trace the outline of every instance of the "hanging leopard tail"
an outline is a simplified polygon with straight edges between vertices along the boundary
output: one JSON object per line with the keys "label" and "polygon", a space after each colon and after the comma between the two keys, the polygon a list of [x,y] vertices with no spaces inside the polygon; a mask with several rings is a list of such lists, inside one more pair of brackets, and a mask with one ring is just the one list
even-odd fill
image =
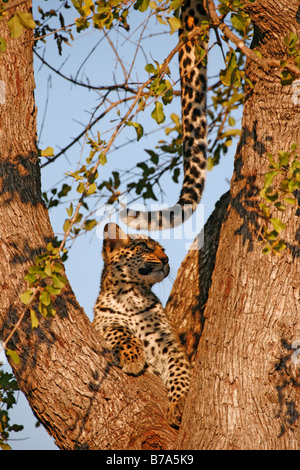
{"label": "hanging leopard tail", "polygon": [[162,230],[180,225],[188,219],[196,209],[201,199],[204,188],[206,172],[207,138],[206,101],[207,80],[206,59],[208,42],[207,35],[203,41],[197,34],[191,38],[186,37],[197,28],[199,29],[203,20],[207,20],[206,12],[203,6],[203,0],[184,0],[181,9],[181,17],[182,29],[178,32],[183,44],[179,52],[179,65],[181,88],[181,103],[182,125],[184,177],[179,199],[176,204],[168,208],[156,211],[137,211],[126,208],[120,211],[121,220],[129,227],[144,230]]}

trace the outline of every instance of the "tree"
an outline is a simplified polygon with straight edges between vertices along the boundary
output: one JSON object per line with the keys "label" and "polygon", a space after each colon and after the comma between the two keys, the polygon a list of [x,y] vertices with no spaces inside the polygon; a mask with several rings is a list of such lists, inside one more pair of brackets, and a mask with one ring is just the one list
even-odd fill
{"label": "tree", "polygon": [[[288,7],[273,0],[261,2],[221,2],[218,15],[212,0],[205,2],[211,26],[220,42],[218,30],[237,48],[229,47],[226,57],[227,68],[220,73],[222,86],[215,96],[216,106],[228,99],[224,112],[211,116],[218,129],[210,163],[215,165],[232,135],[223,129],[231,115],[230,97],[234,105],[244,100],[236,92],[244,86],[245,101],[241,135],[235,159],[235,169],[229,193],[222,198],[205,226],[203,249],[190,251],[177,277],[167,308],[195,365],[190,394],[179,433],[170,428],[165,418],[166,400],[162,386],[157,378],[149,374],[136,378],[127,377],[111,364],[109,356],[76,299],[67,281],[59,256],[66,257],[64,251],[69,234],[78,235],[78,216],[87,203],[85,197],[95,193],[98,167],[104,163],[112,141],[91,140],[91,160],[97,154],[97,163],[73,174],[81,198],[75,210],[70,205],[63,240],[55,241],[46,206],[41,194],[39,161],[36,145],[36,113],[33,95],[32,38],[31,27],[19,13],[17,23],[26,28],[21,39],[10,37],[4,20],[0,25],[0,37],[5,39],[6,50],[1,54],[0,76],[4,77],[5,109],[1,111],[1,267],[1,331],[6,339],[14,373],[34,412],[62,449],[86,448],[93,449],[192,449],[299,448],[299,366],[295,353],[299,338],[299,241],[297,189],[299,185],[299,163],[296,144],[300,141],[296,124],[299,105],[294,81],[299,75],[299,34],[297,2],[293,0]],[[161,69],[149,64],[148,71],[153,75],[148,84],[153,97],[165,96],[172,89],[164,77],[168,64],[167,60]],[[123,5],[111,9],[109,15],[97,20],[107,22],[117,18],[127,29],[127,9]],[[115,127],[116,136],[124,123],[135,128],[139,139],[144,130],[133,119],[133,107]],[[77,5],[81,15],[77,22],[78,29],[85,29],[90,11],[90,1]],[[143,165],[144,186],[132,185],[133,190],[149,192],[149,165]],[[116,175],[105,183],[113,203],[118,187]],[[165,102],[156,101],[153,115],[157,122],[163,120]],[[146,103],[139,87],[130,98],[143,108]],[[254,27],[251,49],[245,45],[250,30],[250,19]],[[169,13],[168,24],[174,29],[178,28],[177,17]],[[179,161],[172,160],[167,168],[173,170],[175,179]],[[223,21],[228,13],[238,35]],[[29,1],[17,7],[20,12],[29,12]],[[81,228],[90,229],[94,224],[86,217]],[[241,52],[248,57],[245,73],[242,68]],[[174,139],[169,149],[172,153],[179,142]],[[138,1],[135,6],[142,10],[148,6]],[[150,153],[153,164],[157,159],[157,152]],[[61,198],[69,190],[65,185],[61,191]],[[174,116],[174,123],[179,136],[179,125]]]}

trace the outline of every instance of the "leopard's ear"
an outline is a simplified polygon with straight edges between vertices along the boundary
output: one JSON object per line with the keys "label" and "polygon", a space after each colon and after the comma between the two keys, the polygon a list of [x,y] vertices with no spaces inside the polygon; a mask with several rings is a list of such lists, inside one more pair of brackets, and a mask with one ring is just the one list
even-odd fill
{"label": "leopard's ear", "polygon": [[130,238],[117,224],[113,223],[107,223],[104,228],[103,237],[104,237],[103,246],[103,250],[108,251],[112,251],[117,248],[125,245],[129,242]]}

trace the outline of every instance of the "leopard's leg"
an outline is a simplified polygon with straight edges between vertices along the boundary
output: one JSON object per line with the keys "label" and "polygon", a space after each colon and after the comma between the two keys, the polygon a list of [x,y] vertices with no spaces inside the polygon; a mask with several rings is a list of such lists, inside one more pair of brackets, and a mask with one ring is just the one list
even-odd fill
{"label": "leopard's leg", "polygon": [[172,427],[179,428],[186,399],[190,383],[191,373],[190,365],[186,356],[178,344],[178,349],[175,351],[170,351],[168,359],[168,374],[166,384],[168,391],[168,395],[169,403],[167,415],[169,422]]}
{"label": "leopard's leg", "polygon": [[147,363],[161,378],[167,389],[169,403],[167,416],[171,426],[178,428],[180,424],[186,398],[189,388],[191,373],[191,367],[189,361],[181,344],[165,315],[156,316],[153,314],[154,323],[158,323],[158,317],[160,325],[158,328],[147,329],[148,334],[146,342],[144,339],[144,347]]}
{"label": "leopard's leg", "polygon": [[114,324],[105,326],[102,327],[103,336],[112,354],[115,364],[122,369],[125,373],[130,374],[137,375],[142,372],[145,366],[145,358],[142,343],[138,338],[131,333],[130,329],[124,326],[119,326]]}

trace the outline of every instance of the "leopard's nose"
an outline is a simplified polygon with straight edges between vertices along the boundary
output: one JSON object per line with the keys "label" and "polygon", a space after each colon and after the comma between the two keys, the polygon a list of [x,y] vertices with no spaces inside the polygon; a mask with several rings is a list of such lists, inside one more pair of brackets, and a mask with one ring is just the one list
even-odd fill
{"label": "leopard's nose", "polygon": [[155,253],[156,255],[163,264],[164,265],[165,265],[169,262],[169,258],[168,257],[160,247],[157,247],[155,251]]}
{"label": "leopard's nose", "polygon": [[168,264],[169,260],[168,256],[166,254],[164,257],[160,258],[162,263],[165,265]]}

